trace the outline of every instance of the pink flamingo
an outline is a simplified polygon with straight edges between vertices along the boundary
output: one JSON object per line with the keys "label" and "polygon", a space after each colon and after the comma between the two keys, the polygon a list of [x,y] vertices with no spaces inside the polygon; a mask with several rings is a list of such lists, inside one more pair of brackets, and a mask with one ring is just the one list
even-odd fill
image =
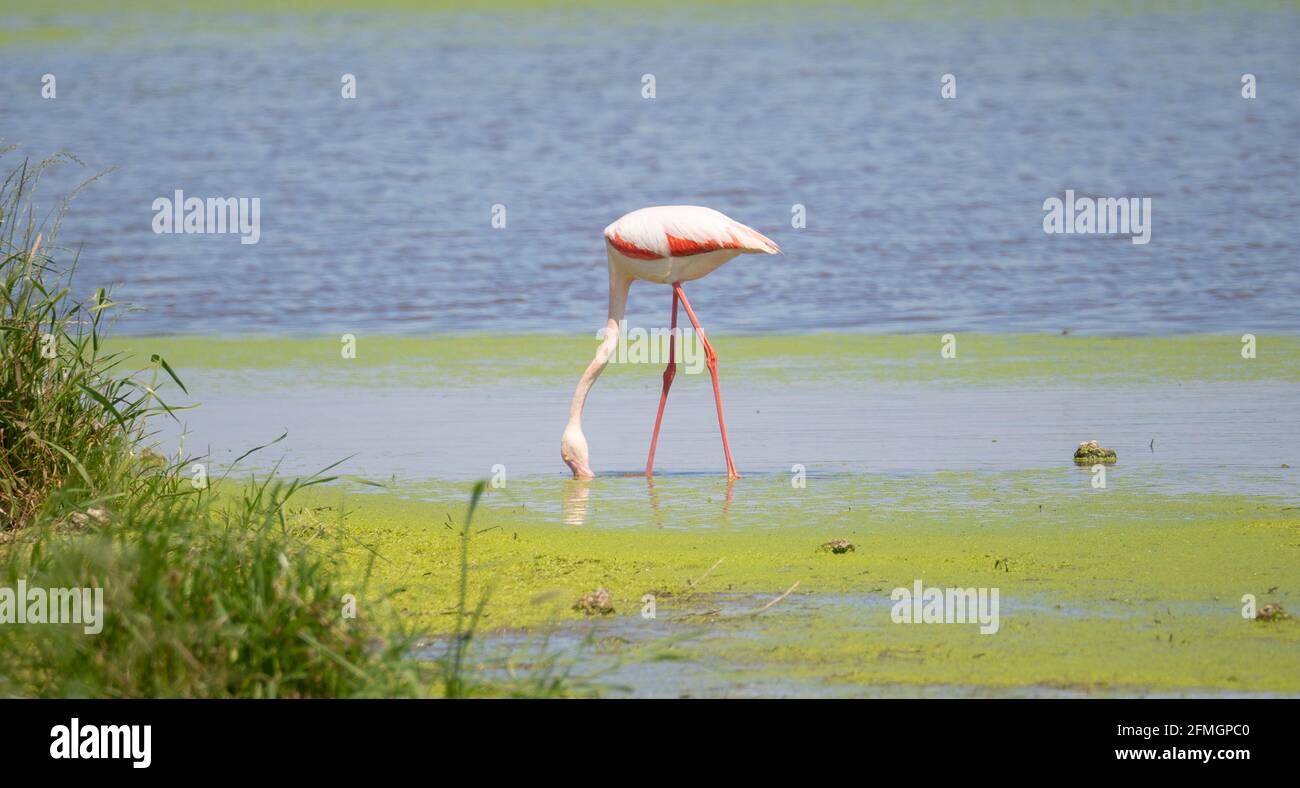
{"label": "pink flamingo", "polygon": [[662,391],[645,470],[646,477],[652,477],[655,449],[668,393],[676,371],[675,351],[678,304],[679,300],[704,347],[707,366],[711,375],[728,478],[739,478],[730,452],[717,371],[717,357],[683,291],[682,282],[701,278],[742,253],[779,254],[779,247],[765,236],[717,211],[699,206],[658,206],[632,211],[605,228],[609,278],[608,322],[603,341],[575,389],[568,422],[561,441],[561,456],[576,478],[592,478],[587,441],[580,425],[587,394],[609,361],[618,341],[620,325],[624,318],[629,289],[633,280],[672,285],[673,297],[669,360],[663,375]]}

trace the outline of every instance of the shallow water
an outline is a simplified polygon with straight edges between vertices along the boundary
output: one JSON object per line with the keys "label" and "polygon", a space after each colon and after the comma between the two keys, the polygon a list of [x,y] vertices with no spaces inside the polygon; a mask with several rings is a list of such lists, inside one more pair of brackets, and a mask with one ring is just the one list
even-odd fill
{"label": "shallow water", "polygon": [[[1119,463],[1107,470],[1109,484],[1122,484],[1131,474],[1153,489],[1172,491],[1263,493],[1295,497],[1300,389],[1291,384],[1198,382],[1164,386],[954,387],[917,385],[775,385],[740,379],[724,386],[731,450],[742,473],[741,494],[768,478],[787,485],[797,464],[811,476],[1065,469],[1072,484],[1089,485],[1090,471],[1073,467],[1072,454],[1079,441],[1096,438],[1119,453]],[[288,473],[308,473],[348,456],[341,472],[379,480],[458,480],[489,477],[500,464],[510,479],[561,480],[568,474],[557,453],[571,386],[531,381],[508,387],[392,388],[333,387],[321,381],[270,373],[253,376],[207,369],[189,384],[205,394],[200,408],[178,413],[183,424],[157,419],[161,447],[174,452],[184,428],[186,451],[210,455],[219,466],[287,431],[285,441],[245,461],[244,468],[264,468],[276,461]],[[595,470],[605,478],[598,495],[645,495],[644,482],[617,483],[615,478],[642,474],[658,396],[658,376],[646,369],[646,384],[601,386],[591,394],[584,420]],[[671,392],[656,460],[657,473],[664,479],[698,479],[701,487],[716,486],[724,466],[708,375],[679,377]]]}
{"label": "shallow water", "polygon": [[[880,14],[851,9],[669,11],[649,19],[628,11],[486,14],[252,16],[43,14],[40,24],[85,28],[87,36],[57,43],[0,48],[0,83],[6,85],[4,136],[35,157],[69,149],[97,168],[120,168],[79,197],[61,240],[81,252],[80,287],[117,283],[119,297],[146,307],[120,327],[138,333],[545,331],[590,334],[605,314],[602,228],[624,211],[650,204],[703,202],[771,234],[786,249],[783,258],[742,258],[691,289],[705,327],[764,334],[834,329],[879,331],[1299,332],[1300,244],[1290,221],[1300,208],[1294,140],[1300,121],[1300,90],[1293,76],[1300,14],[1267,12],[979,18],[920,6]],[[1096,196],[1152,197],[1154,240],[1144,247],[1106,236],[1045,236],[1041,203],[1066,189]],[[262,241],[242,246],[234,236],[153,235],[151,201],[180,188],[192,196],[258,196],[262,201]],[[636,288],[631,323],[658,326],[669,311],[667,290]],[[50,71],[60,78],[58,100],[41,100],[36,76]],[[750,443],[741,452],[750,468],[774,466],[778,461]],[[1259,78],[1259,99],[1241,99],[1239,76],[1249,70]],[[604,448],[606,467],[634,467],[633,453]],[[358,100],[339,98],[342,73],[358,75]],[[958,99],[939,99],[940,75],[957,75]],[[490,228],[490,208],[506,205],[507,229]],[[807,229],[790,227],[793,204],[807,206]],[[655,100],[641,99],[641,76],[657,77]],[[74,180],[70,171],[47,194]]]}

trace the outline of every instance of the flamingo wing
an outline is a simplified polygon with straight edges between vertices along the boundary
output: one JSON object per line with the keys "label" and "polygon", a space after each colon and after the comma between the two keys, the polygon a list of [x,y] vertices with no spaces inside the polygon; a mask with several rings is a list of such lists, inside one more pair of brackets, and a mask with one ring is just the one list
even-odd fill
{"label": "flamingo wing", "polygon": [[609,244],[626,256],[636,259],[657,259],[671,257],[683,257],[721,250],[734,250],[739,253],[777,254],[781,250],[775,243],[763,235],[715,210],[699,206],[659,206],[632,211],[606,227],[604,234]]}

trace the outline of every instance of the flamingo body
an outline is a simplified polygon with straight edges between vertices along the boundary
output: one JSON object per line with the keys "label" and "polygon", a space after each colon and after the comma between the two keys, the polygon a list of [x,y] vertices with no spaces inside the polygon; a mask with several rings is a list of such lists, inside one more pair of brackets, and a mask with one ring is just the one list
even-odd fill
{"label": "flamingo body", "polygon": [[699,279],[742,253],[776,254],[780,251],[776,244],[763,235],[715,210],[700,206],[656,206],[637,210],[625,215],[604,229],[611,265],[634,279],[663,284]]}
{"label": "flamingo body", "polygon": [[[640,209],[627,214],[605,228],[609,278],[609,309],[603,341],[579,382],[571,403],[569,421],[561,438],[561,456],[576,478],[592,478],[588,446],[580,422],[588,393],[607,364],[618,341],[631,283],[638,280],[672,286],[672,330],[676,331],[679,302],[685,310],[704,347],[713,387],[728,478],[738,478],[728,443],[717,370],[717,357],[682,289],[682,282],[701,278],[737,256],[746,253],[778,254],[778,246],[765,236],[715,210],[699,206],[660,206]],[[668,392],[676,370],[676,339],[670,341],[670,352],[645,471],[647,478],[653,474],[654,454]]]}

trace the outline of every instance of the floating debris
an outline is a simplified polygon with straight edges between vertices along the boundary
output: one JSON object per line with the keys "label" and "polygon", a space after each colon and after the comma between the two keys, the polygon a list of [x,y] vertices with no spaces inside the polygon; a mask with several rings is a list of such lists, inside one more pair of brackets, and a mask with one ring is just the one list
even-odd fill
{"label": "floating debris", "polygon": [[823,552],[828,552],[838,554],[855,551],[855,545],[848,541],[843,539],[835,539],[827,542],[821,545],[818,549]]}
{"label": "floating debris", "polygon": [[614,612],[611,595],[605,587],[599,587],[594,591],[584,593],[577,602],[573,605],[572,609],[590,615],[606,615]]}
{"label": "floating debris", "polygon": [[1291,618],[1290,614],[1279,604],[1275,603],[1267,603],[1258,610],[1255,618],[1258,621],[1277,621]]}
{"label": "floating debris", "polygon": [[800,585],[801,581],[797,581],[779,596],[765,604],[764,606],[752,612],[750,615],[756,616],[766,611],[789,596]]}
{"label": "floating debris", "polygon": [[719,566],[724,561],[720,557],[715,563],[698,578],[692,579],[687,578],[687,589],[692,590]]}
{"label": "floating debris", "polygon": [[1097,440],[1091,440],[1080,443],[1078,448],[1074,454],[1074,463],[1079,464],[1085,464],[1089,465],[1098,463],[1113,464],[1117,462],[1117,453],[1112,449],[1102,448]]}

